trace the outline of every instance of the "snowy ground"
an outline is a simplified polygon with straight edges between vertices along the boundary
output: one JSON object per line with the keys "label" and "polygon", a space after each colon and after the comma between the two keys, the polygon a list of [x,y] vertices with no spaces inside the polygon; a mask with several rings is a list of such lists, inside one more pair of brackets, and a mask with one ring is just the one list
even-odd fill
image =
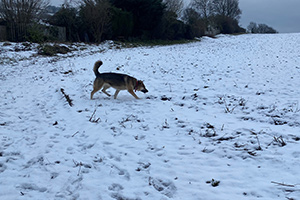
{"label": "snowy ground", "polygon": [[[156,47],[120,48],[110,48],[108,43],[98,46],[86,46],[81,44],[78,50],[65,55],[46,57],[36,55],[35,44],[25,51],[25,47],[20,44],[7,45],[0,42],[0,92],[0,199],[10,200],[21,199],[64,199],[141,200],[180,199],[185,200],[264,199],[300,199],[299,143],[300,137],[300,34],[220,36],[216,39],[204,38],[199,42],[181,45]],[[95,100],[89,99],[93,81],[95,77],[92,71],[93,64],[98,58],[104,62],[99,72],[113,71],[129,74],[144,81],[149,93],[136,93],[142,100],[136,100],[127,91],[121,91],[117,99],[109,98],[101,92],[95,94]],[[61,88],[75,104],[71,107],[62,93]]]}

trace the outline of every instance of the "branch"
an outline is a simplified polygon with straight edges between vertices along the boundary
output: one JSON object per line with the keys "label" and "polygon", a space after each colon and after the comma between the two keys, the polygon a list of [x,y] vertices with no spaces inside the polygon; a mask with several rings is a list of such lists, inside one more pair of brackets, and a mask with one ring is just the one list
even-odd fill
{"label": "branch", "polygon": [[290,187],[295,187],[295,185],[286,184],[273,181],[271,181],[271,183],[283,186]]}
{"label": "branch", "polygon": [[72,101],[74,100],[70,99],[69,95],[68,95],[65,93],[63,88],[61,88],[61,91],[64,96],[66,99],[69,105],[72,107],[73,105]]}

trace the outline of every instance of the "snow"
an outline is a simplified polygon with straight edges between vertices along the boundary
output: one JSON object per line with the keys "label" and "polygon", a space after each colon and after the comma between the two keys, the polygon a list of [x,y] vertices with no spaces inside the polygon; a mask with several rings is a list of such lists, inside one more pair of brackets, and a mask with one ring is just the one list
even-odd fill
{"label": "snow", "polygon": [[[135,200],[140,199],[187,199],[191,200],[210,199],[300,199],[299,145],[300,133],[300,34],[253,35],[249,34],[237,36],[222,35],[215,39],[204,37],[200,41],[187,44],[166,46],[125,48],[117,46],[110,42],[98,45],[72,44],[77,50],[64,55],[49,57],[37,55],[37,44],[31,44],[31,48],[26,49],[20,44],[7,45],[0,42],[0,88],[1,92],[0,105],[0,199],[100,199],[104,200],[117,199]],[[136,92],[141,99],[137,100],[125,91],[121,91],[117,99],[109,98],[101,92],[96,93],[93,100],[89,100],[93,81],[95,77],[92,71],[93,63],[100,59],[104,62],[99,72],[111,71],[128,74],[144,81],[149,93]],[[72,108],[62,93],[61,87],[73,102]],[[110,93],[114,94],[114,89],[109,89]],[[24,50],[15,51],[17,47]]]}

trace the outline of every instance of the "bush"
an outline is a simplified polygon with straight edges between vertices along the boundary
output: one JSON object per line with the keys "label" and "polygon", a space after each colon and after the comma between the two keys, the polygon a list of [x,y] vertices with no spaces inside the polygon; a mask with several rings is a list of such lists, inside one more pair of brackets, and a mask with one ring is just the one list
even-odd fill
{"label": "bush", "polygon": [[65,46],[56,45],[56,44],[52,46],[53,45],[45,44],[43,45],[41,45],[37,48],[39,49],[38,52],[39,55],[51,56],[55,56],[57,54],[66,54],[72,51],[67,47]]}
{"label": "bush", "polygon": [[28,32],[28,36],[26,38],[27,41],[35,43],[41,43],[46,41],[46,38],[42,30],[40,25],[36,24],[35,24],[31,26],[30,26],[27,31]]}
{"label": "bush", "polygon": [[59,35],[58,27],[41,25],[42,24],[35,24],[37,23],[30,25],[27,29],[27,35],[25,39],[30,42],[37,43],[43,43],[49,41],[56,41],[61,40],[58,35]]}
{"label": "bush", "polygon": [[218,15],[220,16],[216,16],[215,19],[214,19],[218,29],[220,30],[220,33],[227,34],[239,33],[240,32],[244,30],[238,25],[238,21],[229,17]]}
{"label": "bush", "polygon": [[250,23],[247,28],[248,32],[253,33],[278,33],[274,28],[267,26],[269,25],[263,24],[258,24],[258,25],[254,22],[250,22]]}
{"label": "bush", "polygon": [[200,37],[204,35],[207,28],[206,25],[206,20],[202,18],[198,12],[192,8],[188,8],[184,11],[183,18],[186,23],[186,33],[185,37],[188,39],[192,39],[196,37]]}
{"label": "bush", "polygon": [[132,13],[124,11],[118,8],[113,7],[112,10],[111,29],[112,35],[111,37],[115,39],[119,39],[123,38],[126,39],[132,35],[134,23],[133,21],[133,17]]}
{"label": "bush", "polygon": [[158,24],[160,24],[163,15],[165,10],[165,7],[161,0],[110,0],[112,3],[112,5],[123,10],[124,11],[132,13],[133,19],[133,32],[132,36],[147,39],[152,39],[155,30]]}
{"label": "bush", "polygon": [[75,42],[79,41],[79,37],[78,35],[79,27],[78,29],[79,24],[79,20],[77,16],[77,11],[76,9],[71,7],[68,5],[63,5],[58,12],[55,13],[50,19],[50,24],[56,26],[65,27],[66,29],[66,37],[67,41],[70,41]]}

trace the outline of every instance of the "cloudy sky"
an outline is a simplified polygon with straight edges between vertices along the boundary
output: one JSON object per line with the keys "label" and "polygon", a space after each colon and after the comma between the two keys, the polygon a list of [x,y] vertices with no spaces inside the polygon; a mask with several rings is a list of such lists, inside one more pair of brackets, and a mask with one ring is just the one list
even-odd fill
{"label": "cloudy sky", "polygon": [[[249,24],[252,21],[258,24],[263,23],[261,24],[266,24],[281,33],[285,33],[298,32],[300,33],[300,0],[239,0],[240,9],[242,10],[242,13],[240,21],[240,25],[246,29]],[[50,0],[52,4],[57,5],[63,4],[64,0]],[[183,0],[188,2],[192,0]]]}
{"label": "cloudy sky", "polygon": [[245,29],[251,21],[256,22],[257,24],[261,23],[266,24],[270,26],[281,33],[300,32],[300,0],[239,0],[240,9],[243,11],[241,16],[240,23]]}

